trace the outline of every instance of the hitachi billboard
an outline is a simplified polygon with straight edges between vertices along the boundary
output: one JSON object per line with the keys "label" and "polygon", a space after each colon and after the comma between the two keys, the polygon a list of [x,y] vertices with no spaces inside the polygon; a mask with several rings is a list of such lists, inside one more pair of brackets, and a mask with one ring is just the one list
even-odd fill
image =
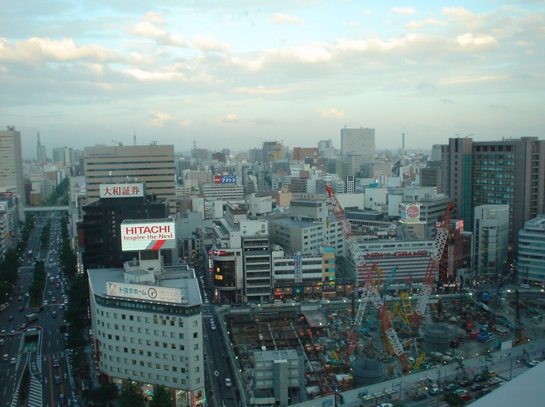
{"label": "hitachi billboard", "polygon": [[166,220],[140,221],[124,221],[121,225],[121,229],[122,251],[152,250],[169,249],[175,248],[175,225],[174,220]]}

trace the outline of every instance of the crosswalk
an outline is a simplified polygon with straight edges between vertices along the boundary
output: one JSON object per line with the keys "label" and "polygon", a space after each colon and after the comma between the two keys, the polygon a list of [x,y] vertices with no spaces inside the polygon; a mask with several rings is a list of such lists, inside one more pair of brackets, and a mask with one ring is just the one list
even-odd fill
{"label": "crosswalk", "polygon": [[35,375],[31,372],[30,379],[30,384],[27,407],[42,407],[42,385]]}

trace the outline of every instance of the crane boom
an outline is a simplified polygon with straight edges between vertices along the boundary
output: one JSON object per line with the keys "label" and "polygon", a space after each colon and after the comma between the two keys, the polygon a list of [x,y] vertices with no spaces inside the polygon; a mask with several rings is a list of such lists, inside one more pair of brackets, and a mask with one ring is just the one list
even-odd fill
{"label": "crane boom", "polygon": [[356,278],[356,286],[364,282],[364,290],[362,299],[354,323],[353,330],[347,350],[346,360],[348,361],[353,350],[358,336],[353,333],[358,330],[362,322],[367,302],[369,299],[376,309],[381,321],[382,328],[394,352],[401,362],[405,372],[410,371],[410,367],[402,345],[394,329],[388,313],[381,298],[377,288],[373,282],[373,273],[367,267],[364,254],[361,251],[347,218],[344,210],[336,198],[331,187],[325,185],[325,188],[331,201],[334,214],[341,227],[344,236],[358,270]]}
{"label": "crane boom", "polygon": [[425,316],[425,314],[439,265],[446,243],[448,236],[451,213],[454,206],[452,202],[448,204],[439,227],[437,228],[436,235],[430,255],[430,257],[426,271],[423,284],[418,294],[418,299],[412,317],[411,325],[413,329],[418,329]]}

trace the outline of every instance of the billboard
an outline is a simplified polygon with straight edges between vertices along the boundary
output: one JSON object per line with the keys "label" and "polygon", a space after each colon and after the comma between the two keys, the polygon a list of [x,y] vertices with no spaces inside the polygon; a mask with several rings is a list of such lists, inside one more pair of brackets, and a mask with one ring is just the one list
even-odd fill
{"label": "billboard", "polygon": [[174,219],[164,219],[166,220],[140,221],[135,221],[131,220],[122,222],[121,227],[121,235],[122,251],[156,250],[165,249],[172,249],[176,247],[175,232],[175,226]]}
{"label": "billboard", "polygon": [[302,256],[301,252],[297,252],[294,256],[294,280],[297,284],[298,283],[302,282]]}
{"label": "billboard", "polygon": [[235,184],[237,183],[237,179],[236,175],[214,175],[214,184]]}
{"label": "billboard", "polygon": [[106,282],[106,295],[113,296],[138,299],[173,303],[181,303],[182,298],[181,289],[164,287],[142,285],[111,282]]}
{"label": "billboard", "polygon": [[420,203],[400,203],[400,208],[399,206],[400,211],[401,221],[404,223],[420,223]]}
{"label": "billboard", "polygon": [[124,184],[100,184],[100,194],[99,196],[101,199],[106,198],[135,197],[144,197],[144,183],[126,183]]}
{"label": "billboard", "polygon": [[30,177],[31,182],[40,182],[46,180],[46,177],[44,173],[32,173],[31,172]]}

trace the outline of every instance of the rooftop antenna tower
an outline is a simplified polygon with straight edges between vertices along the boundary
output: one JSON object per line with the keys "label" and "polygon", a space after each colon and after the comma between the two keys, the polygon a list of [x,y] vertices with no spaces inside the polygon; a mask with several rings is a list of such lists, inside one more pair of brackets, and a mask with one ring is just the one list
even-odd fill
{"label": "rooftop antenna tower", "polygon": [[405,133],[402,133],[402,149],[404,152],[405,148]]}
{"label": "rooftop antenna tower", "polygon": [[133,145],[136,146],[136,138],[135,129],[133,132]]}

